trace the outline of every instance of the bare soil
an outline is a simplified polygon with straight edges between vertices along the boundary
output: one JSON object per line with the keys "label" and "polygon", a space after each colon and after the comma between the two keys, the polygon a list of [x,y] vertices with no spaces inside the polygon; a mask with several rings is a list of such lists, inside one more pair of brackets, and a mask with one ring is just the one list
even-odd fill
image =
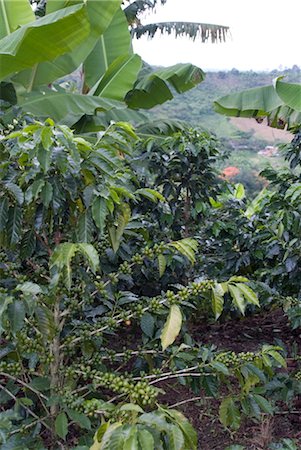
{"label": "bare soil", "polygon": [[[264,450],[269,448],[269,444],[279,441],[284,438],[298,439],[300,450],[301,448],[301,413],[301,399],[296,398],[293,415],[289,413],[285,406],[272,418],[265,417],[261,423],[249,419],[244,422],[238,432],[231,434],[220,423],[218,417],[219,399],[208,400],[200,399],[199,401],[183,403],[196,395],[187,388],[177,383],[168,383],[160,386],[167,392],[159,401],[169,405],[184,402],[176,408],[182,411],[198,431],[199,439],[199,449],[206,450],[223,450],[228,446],[235,444],[243,445],[246,450]],[[239,351],[256,351],[264,343],[275,344],[275,340],[280,339],[285,343],[289,350],[294,342],[301,346],[301,335],[297,332],[292,332],[281,309],[270,312],[242,319],[232,320],[224,324],[209,324],[192,325],[190,331],[196,340],[205,344],[215,344],[220,349]]]}
{"label": "bare soil", "polygon": [[291,141],[293,136],[290,132],[284,130],[272,128],[267,125],[268,124],[262,123],[257,123],[255,119],[250,118],[232,117],[229,121],[240,130],[245,132],[254,131],[255,137],[265,140],[269,143],[275,143],[280,142],[287,143]]}

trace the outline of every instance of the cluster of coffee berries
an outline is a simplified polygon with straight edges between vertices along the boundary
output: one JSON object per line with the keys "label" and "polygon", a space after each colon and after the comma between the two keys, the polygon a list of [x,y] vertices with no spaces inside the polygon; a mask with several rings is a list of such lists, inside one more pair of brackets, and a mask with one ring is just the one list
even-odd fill
{"label": "cluster of coffee berries", "polygon": [[297,381],[301,382],[301,371],[297,371],[299,372],[295,373],[294,377]]}
{"label": "cluster of coffee berries", "polygon": [[1,361],[0,364],[0,372],[4,372],[9,374],[12,375],[17,376],[21,374],[22,372],[22,364],[19,362],[11,362]]}
{"label": "cluster of coffee berries", "polygon": [[24,331],[20,331],[17,335],[17,343],[19,352],[23,354],[37,353],[38,354],[44,355],[45,351],[44,345],[43,344],[42,337],[38,335],[32,336],[28,336],[26,332]]}
{"label": "cluster of coffee berries", "polygon": [[165,295],[165,296],[168,301],[170,305],[177,304],[179,303],[179,297],[172,291],[168,290]]}
{"label": "cluster of coffee berries", "polygon": [[232,351],[228,352],[220,353],[220,354],[216,356],[215,360],[218,362],[223,363],[225,366],[230,367],[234,367],[232,368],[238,367],[248,362],[253,362],[257,360],[258,360],[259,356],[257,353],[249,352],[241,352],[236,354],[236,353]]}
{"label": "cluster of coffee berries", "polygon": [[131,275],[132,273],[132,268],[130,264],[126,261],[124,261],[119,267],[119,271],[117,272],[127,275]]}
{"label": "cluster of coffee berries", "polygon": [[162,301],[161,297],[154,297],[150,300],[149,304],[149,308],[150,312],[157,313],[162,309]]}
{"label": "cluster of coffee berries", "polygon": [[144,259],[142,255],[138,253],[132,256],[131,260],[134,264],[141,265],[143,264]]}

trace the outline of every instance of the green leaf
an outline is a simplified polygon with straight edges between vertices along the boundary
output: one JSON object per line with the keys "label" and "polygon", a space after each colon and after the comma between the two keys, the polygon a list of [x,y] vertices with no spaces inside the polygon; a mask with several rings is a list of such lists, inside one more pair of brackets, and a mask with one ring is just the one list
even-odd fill
{"label": "green leaf", "polygon": [[182,450],[184,446],[184,437],[182,432],[180,428],[176,425],[170,425],[169,432],[168,431],[169,440],[169,444],[168,448],[171,450]]}
{"label": "green leaf", "polygon": [[54,59],[60,55],[71,51],[88,37],[90,28],[87,13],[84,4],[81,4],[68,7],[22,26],[9,35],[1,39],[0,44],[0,80],[5,79],[8,75],[26,68],[32,67],[39,62]]}
{"label": "green leaf", "polygon": [[77,423],[80,427],[84,429],[91,430],[91,422],[89,418],[84,414],[74,410],[68,409],[67,408],[67,413],[71,420]]}
{"label": "green leaf", "polygon": [[83,212],[85,213],[81,214],[78,220],[77,231],[77,238],[79,242],[91,242],[92,238],[92,234],[93,228],[92,220],[90,215],[89,212]]}
{"label": "green leaf", "polygon": [[146,314],[145,312],[141,318],[140,323],[140,325],[142,330],[146,335],[147,336],[151,338],[153,337],[155,326],[155,320],[153,316],[150,313],[146,312]]}
{"label": "green leaf", "polygon": [[103,76],[94,93],[94,96],[104,97],[107,98],[122,101],[127,93],[133,85],[136,79],[142,63],[140,56],[133,54],[125,55],[120,56],[110,64],[109,68]]}
{"label": "green leaf", "polygon": [[216,320],[219,318],[223,311],[224,301],[224,291],[220,283],[216,283],[211,287],[212,291],[212,309]]}
{"label": "green leaf", "polygon": [[19,242],[21,235],[22,215],[22,211],[20,207],[19,206],[15,206],[15,207],[9,209],[8,217],[7,230],[9,241],[11,246],[15,246],[14,245]]}
{"label": "green leaf", "polygon": [[164,202],[165,200],[164,196],[156,190],[148,188],[141,188],[137,190],[136,190],[134,194],[138,194],[143,196],[155,203],[156,203],[159,201],[160,201]]}
{"label": "green leaf", "polygon": [[229,375],[229,370],[226,365],[217,361],[212,361],[211,366],[216,370],[219,372],[223,373],[225,375]]}
{"label": "green leaf", "polygon": [[117,58],[122,55],[128,54],[130,50],[131,42],[128,24],[124,13],[120,8],[115,14],[109,26],[98,40],[92,51],[86,59],[84,63],[85,84],[91,89],[99,80],[102,75],[106,72],[110,64]]}
{"label": "green leaf", "polygon": [[225,427],[229,427],[235,430],[237,430],[240,426],[241,417],[240,414],[239,410],[235,403],[234,399],[231,397],[226,397],[222,402],[219,409],[219,417],[221,422]]}
{"label": "green leaf", "polygon": [[35,20],[35,17],[32,8],[27,0],[20,0],[16,1],[8,0],[0,0],[0,40],[4,37],[17,30],[19,27]]}
{"label": "green leaf", "polygon": [[99,266],[99,257],[97,252],[93,245],[84,243],[81,243],[77,244],[77,250],[80,252],[86,257],[93,272],[96,272]]}
{"label": "green leaf", "polygon": [[181,254],[188,258],[189,261],[193,264],[195,261],[195,255],[198,245],[197,241],[191,238],[186,238],[181,240],[172,242],[167,246],[172,247],[173,247],[177,249]]}
{"label": "green leaf", "polygon": [[237,286],[230,284],[229,283],[228,288],[233,300],[234,305],[238,308],[243,315],[244,315],[246,306],[246,303],[242,292]]}
{"label": "green leaf", "polygon": [[58,436],[65,440],[66,437],[68,433],[68,420],[66,414],[63,412],[56,417],[55,422],[55,430]]}
{"label": "green leaf", "polygon": [[34,230],[30,230],[23,235],[20,246],[20,255],[21,259],[25,259],[31,257],[35,249],[36,245],[36,237],[35,232]]}
{"label": "green leaf", "polygon": [[5,230],[8,218],[8,201],[6,197],[0,199],[0,231],[1,231]]}
{"label": "green leaf", "polygon": [[268,414],[273,414],[274,411],[272,406],[265,398],[260,395],[256,394],[253,394],[252,396],[255,401],[258,405],[262,411]]}
{"label": "green leaf", "polygon": [[172,89],[176,90],[178,93],[182,93],[194,87],[204,80],[205,75],[201,69],[191,64],[179,64],[152,72],[143,76],[138,80],[133,89],[129,91],[125,99],[128,105],[132,108],[140,108],[149,109],[155,106],[173,98]]}
{"label": "green leaf", "polygon": [[[84,114],[93,115],[97,111],[107,111],[117,105],[111,102],[114,101],[92,96],[62,92],[55,92],[45,88],[42,93],[35,93],[27,94],[19,100],[20,105],[25,111],[29,112],[38,117],[45,119],[50,116],[55,122],[64,124],[70,126],[77,122]],[[124,104],[120,106],[124,108]]]}
{"label": "green leaf", "polygon": [[[75,71],[86,59],[93,49],[99,38],[109,25],[112,18],[116,11],[120,6],[120,0],[104,0],[100,1],[88,0],[85,2],[80,1],[74,3],[84,3],[87,13],[87,17],[89,24],[89,35],[78,45],[72,51],[63,54],[50,61],[45,61],[41,62],[32,70],[30,69],[24,70],[13,77],[13,81],[23,85],[28,90],[31,88],[36,91],[41,85],[48,85],[54,81],[63,77]],[[68,2],[62,2],[56,1],[47,1],[47,11],[54,12],[67,6]],[[97,72],[98,78],[104,73],[97,70],[95,66],[95,72]]]}
{"label": "green leaf", "polygon": [[301,112],[301,84],[296,84],[288,83],[281,81],[281,77],[278,77],[274,82],[275,89],[277,94],[286,106],[287,105],[294,110]]}
{"label": "green leaf", "polygon": [[31,282],[28,281],[21,284],[19,284],[16,286],[16,290],[22,291],[23,293],[28,294],[32,294],[36,295],[42,292],[42,291],[41,287],[38,284]]}
{"label": "green leaf", "polygon": [[51,201],[53,197],[53,188],[51,184],[47,181],[46,180],[44,187],[42,188],[41,195],[41,199],[45,208],[48,208]]}
{"label": "green leaf", "polygon": [[138,450],[138,433],[137,426],[132,424],[129,435],[125,440],[122,450]]}
{"label": "green leaf", "polygon": [[118,409],[121,411],[130,411],[140,413],[144,413],[144,410],[138,405],[132,403],[128,403],[123,405]]}
{"label": "green leaf", "polygon": [[255,292],[248,286],[247,285],[242,283],[237,283],[236,286],[242,293],[247,302],[255,305],[259,307],[260,307],[259,301],[257,296]]}
{"label": "green leaf", "polygon": [[138,432],[138,439],[141,449],[146,450],[155,450],[155,444],[154,439],[151,433],[145,429],[139,429]]}
{"label": "green leaf", "polygon": [[163,254],[159,254],[157,258],[158,263],[159,273],[160,278],[162,277],[165,271],[166,267],[166,259],[164,255]]}
{"label": "green leaf", "polygon": [[43,146],[45,150],[49,150],[53,142],[53,131],[51,127],[50,126],[46,126],[42,128],[41,135],[41,141]]}
{"label": "green leaf", "polygon": [[181,330],[182,322],[182,314],[180,309],[178,305],[171,305],[168,317],[164,326],[161,333],[160,337],[163,351],[170,345],[175,341]]}
{"label": "green leaf", "polygon": [[13,300],[12,297],[6,296],[8,295],[2,294],[0,292],[0,336],[1,336],[4,330],[4,322],[5,314],[7,310],[9,305],[11,304]]}
{"label": "green leaf", "polygon": [[19,186],[14,183],[10,182],[4,184],[9,193],[13,195],[19,205],[22,205],[24,200],[24,195],[22,190]]}
{"label": "green leaf", "polygon": [[235,187],[234,194],[233,194],[236,199],[240,200],[244,198],[245,196],[245,190],[243,184],[239,183],[235,185]]}
{"label": "green leaf", "polygon": [[96,225],[99,229],[101,234],[103,233],[105,226],[105,222],[108,212],[108,211],[105,198],[99,197],[95,197],[92,204],[92,214],[94,221]]}
{"label": "green leaf", "polygon": [[20,300],[16,300],[8,306],[8,316],[10,323],[11,329],[13,334],[16,335],[17,332],[20,331],[23,326],[24,321],[25,317],[25,309],[24,302]]}

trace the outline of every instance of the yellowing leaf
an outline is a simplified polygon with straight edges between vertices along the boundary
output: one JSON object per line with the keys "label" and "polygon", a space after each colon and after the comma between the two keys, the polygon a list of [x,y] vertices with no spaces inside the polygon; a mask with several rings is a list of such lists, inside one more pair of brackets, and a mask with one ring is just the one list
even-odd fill
{"label": "yellowing leaf", "polygon": [[180,332],[182,323],[182,314],[180,309],[178,305],[171,305],[170,311],[163,329],[161,335],[161,339],[162,349],[164,350],[173,343]]}

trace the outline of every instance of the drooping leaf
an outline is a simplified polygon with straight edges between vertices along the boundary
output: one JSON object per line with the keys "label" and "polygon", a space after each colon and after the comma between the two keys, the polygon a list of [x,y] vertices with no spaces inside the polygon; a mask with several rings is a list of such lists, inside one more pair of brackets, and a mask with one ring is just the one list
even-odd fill
{"label": "drooping leaf", "polygon": [[39,62],[54,59],[58,56],[71,51],[82,42],[89,34],[89,23],[87,13],[84,4],[80,4],[65,8],[22,26],[11,34],[1,39],[0,44],[0,79],[2,80],[11,74],[33,66]]}
{"label": "drooping leaf", "polygon": [[212,306],[213,312],[215,316],[216,321],[220,316],[223,311],[224,301],[224,291],[220,283],[215,283],[212,287]]}
{"label": "drooping leaf", "polygon": [[91,242],[92,236],[93,227],[92,220],[90,215],[87,211],[83,213],[79,217],[78,221],[77,230],[77,238],[79,242],[87,242],[87,243]]}
{"label": "drooping leaf", "polygon": [[220,420],[225,427],[228,427],[236,430],[240,427],[241,418],[239,410],[233,398],[231,397],[226,397],[222,402],[219,409],[219,416]]}
{"label": "drooping leaf", "polygon": [[140,323],[140,325],[142,330],[146,335],[147,336],[151,338],[153,337],[155,326],[155,322],[154,318],[150,313],[146,312],[146,314],[145,312],[141,318]]}
{"label": "drooping leaf", "polygon": [[182,36],[186,36],[194,40],[199,37],[203,43],[210,41],[213,43],[218,42],[224,42],[230,27],[221,25],[192,22],[159,22],[145,25],[139,24],[131,29],[132,36],[138,39],[142,36],[146,36],[153,38],[158,31],[162,34],[174,34],[175,37]]}
{"label": "drooping leaf", "polygon": [[20,331],[23,326],[25,315],[25,306],[23,301],[21,300],[16,300],[8,306],[8,317],[10,322],[10,326],[13,334],[15,335],[18,331]]}
{"label": "drooping leaf", "polygon": [[164,255],[163,254],[159,254],[157,258],[158,263],[159,273],[160,278],[162,277],[165,271],[166,267],[166,259]]}
{"label": "drooping leaf", "polygon": [[180,428],[176,425],[171,425],[169,429],[169,434],[168,432],[169,438],[169,446],[170,450],[182,450],[184,445],[184,437],[182,432]]}
{"label": "drooping leaf", "polygon": [[191,238],[184,238],[184,239],[177,241],[172,242],[168,244],[169,247],[173,247],[177,249],[179,253],[187,257],[189,261],[193,264],[195,261],[195,255],[198,245],[197,241]]}
{"label": "drooping leaf", "polygon": [[[32,70],[25,70],[17,74],[13,79],[13,81],[20,83],[26,88],[38,89],[41,85],[46,85],[75,71],[86,59],[93,49],[99,38],[108,26],[120,4],[120,0],[105,0],[99,1],[91,0],[87,0],[84,4],[87,14],[87,19],[89,23],[89,34],[75,49],[56,58],[51,61],[45,61],[41,62]],[[47,8],[48,14],[70,6],[70,2],[60,2],[57,0],[47,2]],[[98,79],[102,73],[97,71]],[[80,1],[78,3],[84,3]]]}
{"label": "drooping leaf", "polygon": [[34,14],[29,2],[26,0],[10,1],[12,0],[0,0],[0,40],[4,37],[17,30],[19,27],[35,20]]}
{"label": "drooping leaf", "polygon": [[152,435],[148,430],[144,429],[139,429],[138,432],[138,439],[140,446],[143,450],[155,450],[155,444],[154,439]]}
{"label": "drooping leaf", "polygon": [[10,208],[8,213],[7,232],[8,236],[10,245],[13,246],[18,243],[21,237],[22,212],[21,208],[17,205],[11,208]]}
{"label": "drooping leaf", "polygon": [[202,70],[191,64],[178,64],[176,65],[152,72],[143,76],[138,80],[133,89],[129,91],[125,99],[127,104],[132,108],[139,108],[148,109],[173,98],[172,89],[174,89],[179,93],[184,92],[194,87],[204,80],[204,74]]}
{"label": "drooping leaf", "polygon": [[92,204],[92,215],[96,225],[98,228],[101,234],[103,233],[105,226],[105,222],[108,211],[106,201],[104,198],[99,197],[95,197]]}
{"label": "drooping leaf", "polygon": [[28,281],[25,282],[17,285],[16,288],[16,289],[21,291],[26,294],[32,294],[36,295],[42,292],[42,291],[41,287],[38,284]]}
{"label": "drooping leaf", "polygon": [[59,414],[58,415],[55,420],[55,430],[58,436],[60,436],[64,441],[68,433],[68,419],[65,413],[63,412]]}
{"label": "drooping leaf", "polygon": [[0,199],[0,231],[1,231],[5,230],[8,218],[8,201],[6,197],[4,197]]}
{"label": "drooping leaf", "polygon": [[4,294],[0,293],[0,336],[1,336],[4,330],[4,317],[7,311],[9,305],[13,302],[13,298]]}
{"label": "drooping leaf", "polygon": [[141,66],[141,58],[137,55],[132,54],[128,55],[122,55],[112,62],[105,74],[103,76],[94,93],[94,96],[104,97],[110,99],[122,101],[127,93],[132,87],[136,79]]}
{"label": "drooping leaf", "polygon": [[181,330],[182,322],[182,314],[180,309],[178,305],[171,305],[168,317],[162,330],[160,338],[161,339],[162,349],[164,350],[175,341]]}
{"label": "drooping leaf", "polygon": [[238,308],[243,315],[244,315],[246,306],[246,303],[243,295],[241,291],[237,286],[230,284],[229,283],[228,288],[233,300],[234,305]]}
{"label": "drooping leaf", "polygon": [[283,102],[283,103],[291,108],[296,111],[301,112],[301,84],[295,84],[283,82],[280,76],[274,82],[275,89],[277,94]]}
{"label": "drooping leaf", "polygon": [[92,115],[97,111],[107,111],[117,105],[110,100],[92,96],[63,92],[55,92],[45,88],[41,93],[32,93],[20,99],[20,105],[25,111],[29,112],[38,117],[43,118],[51,117],[56,122],[70,126],[77,122],[84,114]]}
{"label": "drooping leaf", "polygon": [[122,55],[129,54],[131,44],[130,39],[130,35],[127,22],[123,11],[120,8],[115,14],[109,26],[97,41],[92,51],[86,59],[84,65],[85,84],[91,89],[100,79],[107,70],[112,62]]}

